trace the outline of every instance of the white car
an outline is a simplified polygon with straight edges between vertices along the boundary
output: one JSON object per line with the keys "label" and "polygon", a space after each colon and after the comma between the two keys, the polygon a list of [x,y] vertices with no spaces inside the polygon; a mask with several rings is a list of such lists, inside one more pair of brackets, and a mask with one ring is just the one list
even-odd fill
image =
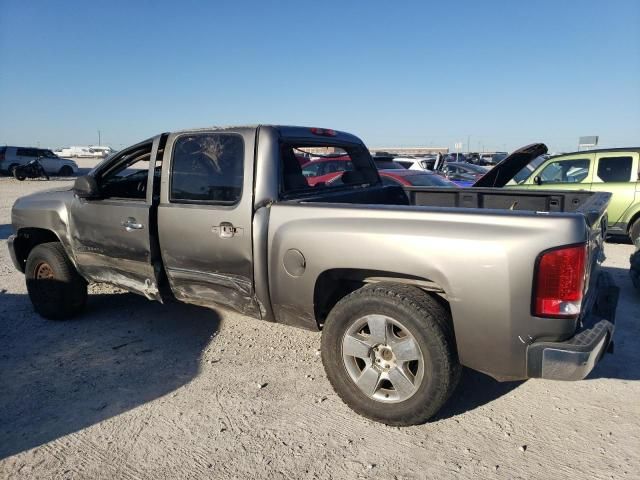
{"label": "white car", "polygon": [[104,158],[114,152],[112,148],[105,146],[73,146],[69,147],[64,147],[54,151],[55,154],[61,157],[93,158]]}
{"label": "white car", "polygon": [[398,163],[407,169],[412,170],[416,170],[429,171],[433,169],[434,159],[430,158],[423,158],[401,157],[396,157],[392,160]]}
{"label": "white car", "polygon": [[37,158],[47,173],[51,175],[71,176],[78,174],[78,165],[72,160],[61,158],[48,149],[26,147],[4,146],[0,148],[0,171],[13,176],[13,169],[17,166],[26,164]]}

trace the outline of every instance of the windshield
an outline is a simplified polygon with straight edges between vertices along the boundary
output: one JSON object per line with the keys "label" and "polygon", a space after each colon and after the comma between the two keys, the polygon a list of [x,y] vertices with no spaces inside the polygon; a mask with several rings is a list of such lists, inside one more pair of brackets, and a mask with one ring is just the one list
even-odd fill
{"label": "windshield", "polygon": [[520,184],[526,181],[531,175],[547,158],[543,155],[534,159],[527,165],[516,174],[513,178],[513,183]]}

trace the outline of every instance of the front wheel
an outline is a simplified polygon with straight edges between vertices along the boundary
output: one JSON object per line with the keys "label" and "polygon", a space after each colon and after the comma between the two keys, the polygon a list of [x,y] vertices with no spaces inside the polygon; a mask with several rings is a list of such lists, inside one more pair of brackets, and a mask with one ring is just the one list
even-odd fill
{"label": "front wheel", "polygon": [[363,287],[342,299],[331,312],[324,327],[322,338],[322,357],[327,375],[335,391],[349,407],[361,415],[389,425],[404,426],[423,423],[438,412],[450,396],[459,381],[461,368],[458,362],[449,311],[425,292],[415,287],[388,283],[380,283]]}
{"label": "front wheel", "polygon": [[15,168],[13,171],[13,177],[20,181],[24,181],[26,178],[26,176],[19,168]]}
{"label": "front wheel", "polygon": [[87,295],[87,283],[78,273],[66,254],[61,244],[57,242],[38,244],[30,253],[26,261],[25,274],[28,294],[36,312],[45,318],[58,320],[72,317],[82,311],[86,303]]}

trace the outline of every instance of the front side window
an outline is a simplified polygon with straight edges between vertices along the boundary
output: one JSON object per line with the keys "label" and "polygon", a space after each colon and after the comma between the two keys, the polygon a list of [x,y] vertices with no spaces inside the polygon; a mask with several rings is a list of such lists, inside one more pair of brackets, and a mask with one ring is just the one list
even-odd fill
{"label": "front side window", "polygon": [[146,199],[147,180],[148,176],[151,144],[149,145],[130,153],[115,161],[112,167],[108,168],[100,175],[98,180],[101,196],[105,198],[120,198],[142,200]]}
{"label": "front side window", "polygon": [[589,168],[589,159],[574,159],[570,160],[561,160],[552,162],[545,166],[539,175],[540,178],[543,183],[579,183],[587,177]]}
{"label": "front side window", "polygon": [[244,155],[244,144],[241,136],[234,134],[206,133],[180,136],[174,144],[171,178],[170,201],[181,203],[199,203],[229,205],[235,204],[240,200],[242,192]]}
{"label": "front side window", "polygon": [[602,157],[599,159],[597,175],[599,179],[606,183],[615,182],[627,182],[631,181],[632,167],[632,157],[628,156],[622,156],[618,157]]}

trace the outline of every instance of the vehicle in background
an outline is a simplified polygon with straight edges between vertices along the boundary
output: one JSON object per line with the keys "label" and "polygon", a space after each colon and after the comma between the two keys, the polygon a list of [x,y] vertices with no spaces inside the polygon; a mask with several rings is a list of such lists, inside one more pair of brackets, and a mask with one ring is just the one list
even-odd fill
{"label": "vehicle in background", "polygon": [[38,178],[43,177],[47,180],[51,179],[44,169],[42,165],[38,159],[34,159],[23,165],[19,165],[14,168],[13,173],[14,178],[20,181],[23,181],[27,178]]}
{"label": "vehicle in background", "polygon": [[[187,130],[160,134],[121,151],[75,182],[74,188],[36,193],[18,199],[12,207],[12,229],[7,245],[15,267],[24,274],[29,297],[36,311],[46,318],[60,319],[79,314],[86,304],[89,282],[107,282],[154,300],[174,299],[211,308],[230,308],[255,318],[322,331],[321,354],[327,377],[339,396],[355,411],[377,421],[399,426],[420,423],[435,415],[455,390],[463,365],[504,381],[538,377],[560,380],[582,380],[606,352],[612,340],[618,289],[600,266],[604,257],[603,226],[610,194],[601,192],[531,192],[496,188],[476,189],[470,194],[458,188],[385,186],[363,141],[352,135],[334,130],[285,126],[261,126]],[[342,184],[320,183],[310,187],[293,152],[300,147],[341,148],[351,160],[352,170],[341,172]],[[537,144],[517,152],[531,159],[547,151],[545,145]]]}
{"label": "vehicle in background", "polygon": [[608,211],[608,234],[613,235],[622,235],[629,236],[632,242],[636,242],[640,236],[640,146],[630,148],[616,148],[574,152],[548,158],[543,161],[535,159],[538,164],[535,168],[524,167],[529,173],[523,181],[522,169],[515,175],[520,175],[519,179],[514,178],[507,186],[522,189],[567,190],[579,190],[611,192],[612,196]]}
{"label": "vehicle in background", "polygon": [[457,153],[453,152],[455,153],[450,153],[446,154],[443,158],[444,162],[468,162],[468,160],[465,154],[459,152]]}
{"label": "vehicle in background", "polygon": [[61,157],[70,158],[105,158],[115,152],[111,147],[103,146],[72,146],[70,147],[64,147],[54,150],[55,154]]}
{"label": "vehicle in background", "polygon": [[526,180],[542,163],[550,157],[549,155],[541,155],[533,160],[527,165],[514,175],[511,184],[520,184]]}
{"label": "vehicle in background", "polygon": [[484,175],[489,169],[482,166],[460,162],[447,162],[439,169],[437,173],[461,187],[470,187]]}
{"label": "vehicle in background", "polygon": [[402,169],[406,168],[398,163],[394,162],[394,156],[386,153],[377,152],[372,157],[376,166],[379,170],[386,169],[399,169],[404,170]]}
{"label": "vehicle in background", "polygon": [[466,154],[465,153],[466,161],[473,164],[480,164],[480,154],[475,152],[470,152]]}
{"label": "vehicle in background", "polygon": [[433,169],[435,162],[435,157],[394,157],[393,161],[397,163],[406,169],[411,170],[422,170],[424,171]]}
{"label": "vehicle in background", "polygon": [[328,182],[335,178],[340,176],[342,172],[353,169],[351,158],[348,154],[341,154],[341,155],[317,157],[302,166],[302,173],[306,180],[308,185],[311,186]]}
{"label": "vehicle in background", "polygon": [[114,153],[115,153],[115,150],[108,146],[97,146],[93,145],[95,146],[89,146],[89,148],[90,152],[100,157],[105,158]]}
{"label": "vehicle in background", "polygon": [[446,187],[453,188],[457,188],[456,184],[431,171],[419,171],[403,169],[401,170],[393,169],[391,170],[379,170],[379,172],[383,185],[418,186]]}
{"label": "vehicle in background", "polygon": [[0,148],[0,172],[13,176],[15,167],[25,165],[33,160],[38,160],[47,174],[51,175],[70,176],[77,174],[78,170],[78,166],[76,162],[65,158],[61,158],[48,149],[28,147],[4,146]]}
{"label": "vehicle in background", "polygon": [[[400,167],[391,169],[382,169],[378,170],[383,185],[406,186],[420,186],[458,188],[456,184],[431,171],[422,171],[410,170]],[[333,185],[342,184],[342,174],[327,183]]]}
{"label": "vehicle in background", "polygon": [[499,163],[508,156],[508,152],[497,152],[493,153],[484,153],[480,155],[478,161],[472,163],[484,166],[491,166],[495,165]]}

